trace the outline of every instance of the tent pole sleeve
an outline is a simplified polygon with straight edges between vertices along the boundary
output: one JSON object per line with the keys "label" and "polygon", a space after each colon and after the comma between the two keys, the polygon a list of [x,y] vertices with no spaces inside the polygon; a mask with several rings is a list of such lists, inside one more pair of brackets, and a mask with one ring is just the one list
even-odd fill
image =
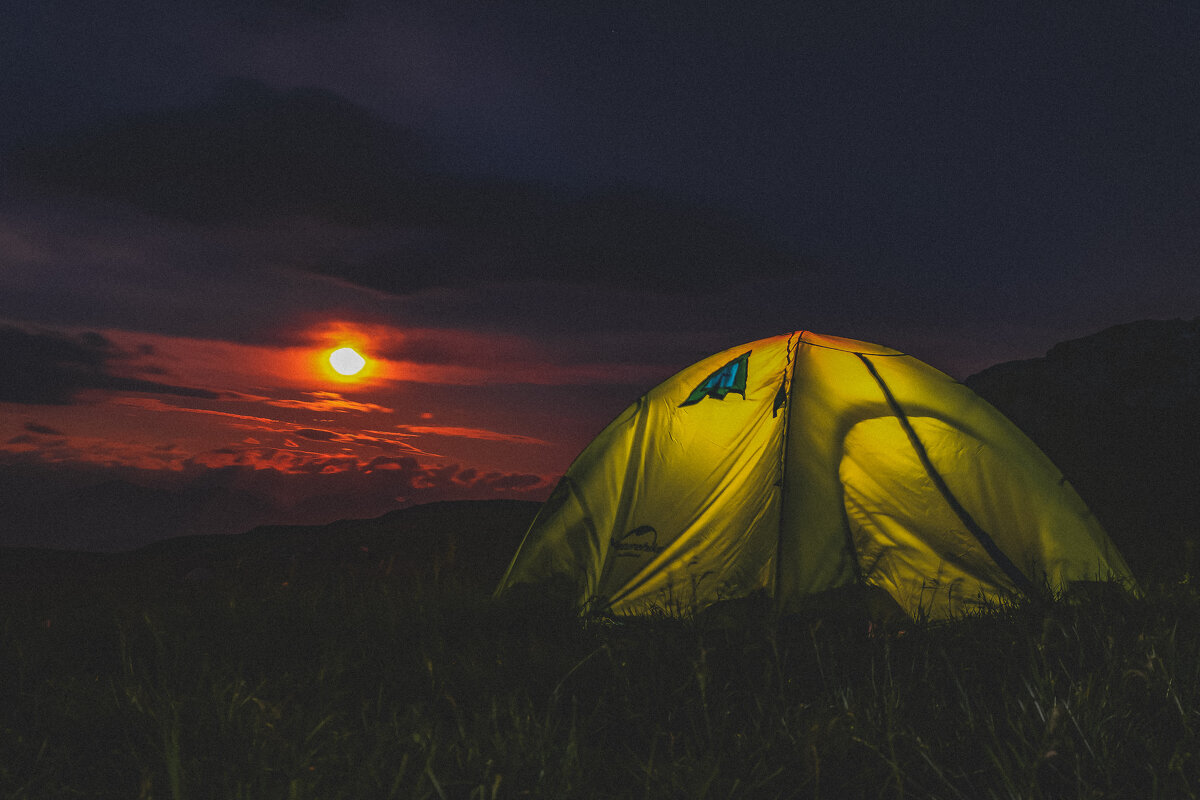
{"label": "tent pole sleeve", "polygon": [[794,331],[789,338],[787,345],[787,359],[784,370],[782,389],[785,393],[784,417],[779,456],[780,458],[778,488],[780,493],[779,498],[780,511],[776,534],[775,571],[771,593],[777,608],[781,607],[781,580],[783,556],[782,549],[782,530],[785,508],[787,473],[787,458],[792,409],[792,393],[796,360],[798,355],[799,337],[802,333]]}
{"label": "tent pole sleeve", "polygon": [[862,361],[880,388],[890,408],[904,430],[926,473],[956,516],[1018,589],[1029,597],[1036,597],[1038,593],[1035,586],[999,547],[994,540],[974,519],[955,497],[934,465],[907,416],[871,361],[862,353],[855,354]]}

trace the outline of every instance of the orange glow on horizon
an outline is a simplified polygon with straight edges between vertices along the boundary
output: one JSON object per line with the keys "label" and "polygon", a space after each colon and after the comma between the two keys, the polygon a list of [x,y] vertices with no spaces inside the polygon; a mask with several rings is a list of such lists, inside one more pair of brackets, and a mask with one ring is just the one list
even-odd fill
{"label": "orange glow on horizon", "polygon": [[[409,328],[334,319],[315,323],[285,332],[288,343],[254,343],[182,337],[111,329],[97,331],[123,350],[137,357],[113,361],[113,368],[121,377],[159,379],[169,375],[171,384],[248,397],[272,396],[278,390],[359,394],[374,391],[393,383],[411,383],[469,386],[527,383],[535,385],[632,383],[652,385],[670,371],[657,364],[561,363],[541,352],[538,343],[518,336],[434,328]],[[355,349],[366,361],[364,368],[354,375],[338,374],[328,359],[333,352],[344,347]]]}
{"label": "orange glow on horizon", "polygon": [[339,343],[338,346],[322,348],[314,353],[310,351],[309,363],[313,366],[313,370],[324,380],[342,384],[360,384],[373,383],[373,379],[380,377],[378,360],[365,356],[366,349],[361,344],[353,345]]}
{"label": "orange glow on horizon", "polygon": [[343,384],[370,385],[385,377],[388,370],[386,362],[371,355],[380,347],[387,347],[388,331],[372,330],[372,327],[341,321],[334,321],[311,330],[309,337],[315,348],[308,351],[309,373],[320,377],[322,381]]}

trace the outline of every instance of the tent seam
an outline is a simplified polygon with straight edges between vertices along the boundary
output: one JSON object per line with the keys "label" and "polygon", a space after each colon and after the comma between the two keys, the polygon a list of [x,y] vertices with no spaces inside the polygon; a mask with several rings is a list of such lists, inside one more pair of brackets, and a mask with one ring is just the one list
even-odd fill
{"label": "tent seam", "polygon": [[783,527],[785,519],[784,510],[784,500],[787,493],[786,483],[787,479],[787,460],[793,403],[792,391],[794,387],[794,374],[799,345],[798,340],[802,341],[803,331],[793,331],[789,338],[786,349],[787,359],[784,370],[783,379],[786,404],[779,453],[779,512],[776,530],[775,566],[772,591],[777,608],[781,603],[781,578]]}

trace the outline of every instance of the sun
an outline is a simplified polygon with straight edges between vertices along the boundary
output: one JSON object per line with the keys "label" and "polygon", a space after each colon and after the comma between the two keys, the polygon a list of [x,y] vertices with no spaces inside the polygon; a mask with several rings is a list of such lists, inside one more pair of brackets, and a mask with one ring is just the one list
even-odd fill
{"label": "sun", "polygon": [[334,371],[343,376],[353,376],[361,372],[367,364],[366,359],[351,347],[342,347],[330,353],[329,362]]}

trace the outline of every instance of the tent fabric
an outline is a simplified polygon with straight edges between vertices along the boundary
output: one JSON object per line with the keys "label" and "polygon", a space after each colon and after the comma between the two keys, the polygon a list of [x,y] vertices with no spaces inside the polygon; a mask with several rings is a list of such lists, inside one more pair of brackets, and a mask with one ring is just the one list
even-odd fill
{"label": "tent fabric", "polygon": [[812,595],[858,582],[884,590],[910,615],[944,619],[974,605],[1020,596],[1044,587],[1060,591],[1076,581],[1118,579],[1134,584],[1126,564],[1079,496],[1044,454],[1009,421],[964,385],[912,357],[875,344],[799,331],[720,352],[681,371],[640,398],[604,429],[575,460],[533,522],[497,591],[498,595],[520,584],[565,583],[579,606],[621,614],[691,611],[763,591],[784,611],[799,610]]}

